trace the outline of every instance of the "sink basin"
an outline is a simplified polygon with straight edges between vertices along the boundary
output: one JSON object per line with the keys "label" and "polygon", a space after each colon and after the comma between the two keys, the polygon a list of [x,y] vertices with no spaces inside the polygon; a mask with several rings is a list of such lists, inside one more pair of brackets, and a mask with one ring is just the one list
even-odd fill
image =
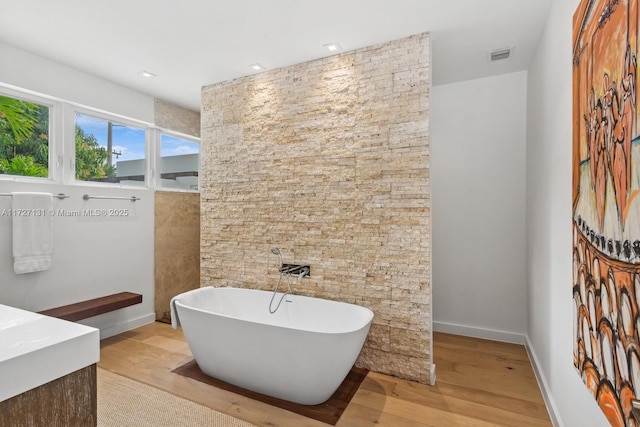
{"label": "sink basin", "polygon": [[2,383],[0,390],[0,402],[7,399],[98,362],[99,358],[99,329],[3,305],[0,305],[0,376]]}

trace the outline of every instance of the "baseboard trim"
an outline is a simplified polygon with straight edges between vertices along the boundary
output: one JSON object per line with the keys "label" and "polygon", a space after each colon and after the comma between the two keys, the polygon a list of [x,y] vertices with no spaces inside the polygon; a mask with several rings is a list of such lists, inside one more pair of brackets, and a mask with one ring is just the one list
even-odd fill
{"label": "baseboard trim", "polygon": [[525,348],[529,357],[535,375],[551,420],[554,427],[564,427],[564,426],[557,415],[558,413],[555,403],[549,391],[550,389],[545,377],[539,368],[538,359],[535,352],[532,347],[528,336],[524,336],[526,340],[525,344]]}
{"label": "baseboard trim", "polygon": [[125,322],[119,323],[106,327],[98,327],[100,330],[100,340],[114,336],[119,334],[153,322],[155,321],[155,312],[153,312],[134,319],[129,319]]}
{"label": "baseboard trim", "polygon": [[440,332],[466,336],[497,341],[519,344],[524,345],[525,343],[525,335],[521,334],[495,330],[477,328],[461,325],[442,322],[433,322],[433,330],[436,332]]}

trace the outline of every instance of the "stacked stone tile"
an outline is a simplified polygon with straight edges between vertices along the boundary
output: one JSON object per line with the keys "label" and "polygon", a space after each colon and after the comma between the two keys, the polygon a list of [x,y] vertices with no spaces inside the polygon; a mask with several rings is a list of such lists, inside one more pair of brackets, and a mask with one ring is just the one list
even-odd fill
{"label": "stacked stone tile", "polygon": [[154,99],[154,123],[161,128],[175,131],[194,136],[199,137],[201,125],[200,120],[200,112],[187,109],[167,102],[159,99]]}
{"label": "stacked stone tile", "polygon": [[370,308],[376,313],[369,335],[357,364],[368,369],[427,383],[432,361],[431,324],[431,235],[429,167],[429,141],[430,41],[428,33],[205,87],[202,92],[201,285],[234,286],[272,290],[278,279],[278,263],[270,248],[281,247],[285,262],[311,264],[311,278],[292,282],[296,293],[359,304]]}

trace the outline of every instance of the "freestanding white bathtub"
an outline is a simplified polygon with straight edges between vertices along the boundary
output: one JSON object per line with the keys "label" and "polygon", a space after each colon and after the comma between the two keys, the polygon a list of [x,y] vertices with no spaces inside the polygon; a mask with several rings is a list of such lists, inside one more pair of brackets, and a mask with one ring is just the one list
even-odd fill
{"label": "freestanding white bathtub", "polygon": [[[249,390],[301,404],[314,405],[326,401],[337,389],[352,367],[362,348],[373,317],[373,312],[367,308],[356,305],[296,295],[287,295],[275,314],[269,314],[269,305],[273,292],[229,287],[203,287],[176,296],[171,300],[172,322],[174,328],[181,326],[188,344],[199,367],[205,374]],[[283,295],[279,292],[274,299],[274,307]]]}

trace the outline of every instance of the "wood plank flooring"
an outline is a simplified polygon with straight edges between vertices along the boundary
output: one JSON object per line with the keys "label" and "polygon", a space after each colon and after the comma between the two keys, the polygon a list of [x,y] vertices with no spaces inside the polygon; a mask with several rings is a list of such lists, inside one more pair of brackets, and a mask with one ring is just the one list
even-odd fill
{"label": "wood plank flooring", "polygon": [[[439,333],[434,333],[434,356],[437,369],[436,386],[424,385],[372,372],[365,379],[336,425],[342,427],[387,426],[393,427],[510,426],[552,426],[524,346]],[[258,426],[281,427],[326,427],[327,424],[233,393],[222,390],[169,371],[193,359],[181,330],[173,330],[170,325],[156,322],[102,341],[100,367],[155,387],[250,422]]]}

